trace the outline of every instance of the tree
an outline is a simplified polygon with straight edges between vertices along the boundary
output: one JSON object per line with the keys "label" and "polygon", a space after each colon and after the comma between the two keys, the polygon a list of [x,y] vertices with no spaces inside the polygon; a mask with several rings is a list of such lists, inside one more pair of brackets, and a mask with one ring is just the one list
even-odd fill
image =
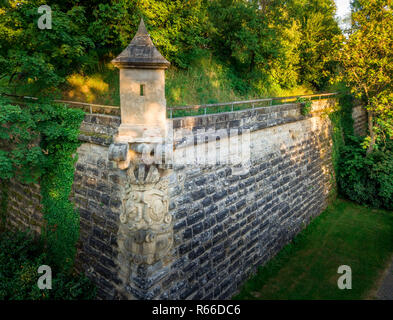
{"label": "tree", "polygon": [[62,88],[62,84],[69,75],[75,73],[86,74],[101,71],[103,66],[126,47],[135,34],[141,17],[143,17],[152,39],[159,51],[175,66],[187,69],[197,57],[213,53],[228,69],[228,78],[234,79],[232,88],[239,92],[257,94],[273,94],[281,89],[290,89],[303,84],[310,85],[321,91],[334,67],[332,60],[331,39],[340,31],[333,16],[335,7],[333,0],[186,0],[54,0],[49,3],[52,9],[52,30],[39,30],[36,23],[40,15],[37,11],[39,6],[45,4],[46,0],[4,0],[0,6],[0,81],[6,79],[23,93],[33,94],[42,93],[42,88]]}
{"label": "tree", "polygon": [[209,17],[213,27],[209,35],[211,39],[211,46],[217,56],[230,65],[244,79],[248,80],[249,84],[247,87],[252,89],[260,94],[265,94],[274,81],[283,86],[296,84],[297,72],[293,66],[293,62],[297,63],[297,56],[293,60],[291,55],[297,53],[293,45],[297,46],[297,37],[290,33],[296,29],[292,22],[282,18],[282,1],[274,0],[253,1],[241,0],[218,0],[211,3],[209,7]]}
{"label": "tree", "polygon": [[300,25],[301,39],[299,49],[300,53],[299,68],[300,78],[306,83],[312,84],[317,90],[321,90],[334,72],[335,68],[331,40],[342,33],[334,16],[336,8],[333,0],[293,0],[288,2],[287,6],[289,11],[289,16],[297,20]]}
{"label": "tree", "polygon": [[344,40],[344,45],[339,55],[339,59],[342,64],[341,79],[345,79],[353,92],[358,98],[362,98],[368,113],[368,127],[369,135],[365,141],[364,145],[367,149],[367,153],[371,153],[374,149],[377,142],[382,142],[388,138],[393,137],[393,13],[391,0],[358,0],[356,3],[356,9],[352,15],[352,29],[348,39]]}
{"label": "tree", "polygon": [[208,0],[190,0],[186,1],[176,0],[116,0],[105,4],[99,4],[93,11],[94,18],[89,27],[89,34],[98,47],[105,47],[110,50],[119,51],[123,50],[129,43],[137,30],[141,17],[143,17],[149,32],[154,43],[162,54],[174,64],[183,68],[187,67],[198,49],[206,46],[209,41],[207,37],[207,31],[209,24],[206,9]]}
{"label": "tree", "polygon": [[0,9],[0,78],[8,79],[9,84],[13,83],[20,84],[36,84],[37,90],[52,89],[65,81],[66,76],[75,71],[82,69],[87,59],[87,51],[95,46],[90,38],[84,34],[83,29],[87,26],[83,7],[75,6],[71,8],[66,12],[61,11],[58,6],[52,4],[52,29],[39,30],[37,23],[40,16],[37,10],[40,5],[45,4],[44,1],[36,0],[34,1],[7,1]]}

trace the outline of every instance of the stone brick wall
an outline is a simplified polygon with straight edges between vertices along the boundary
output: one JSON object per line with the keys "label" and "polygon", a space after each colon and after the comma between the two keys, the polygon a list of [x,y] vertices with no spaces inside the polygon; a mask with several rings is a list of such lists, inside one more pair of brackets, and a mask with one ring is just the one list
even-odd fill
{"label": "stone brick wall", "polygon": [[[255,116],[254,122],[258,122],[258,113],[264,113],[271,122],[266,123],[266,117],[260,118],[261,124],[255,123],[255,128],[266,126],[263,130],[256,129],[251,134],[251,166],[249,172],[235,176],[230,166],[197,167],[176,165],[171,181],[171,202],[170,209],[175,221],[175,258],[169,269],[167,276],[150,291],[157,293],[157,298],[184,299],[229,299],[249,275],[273,256],[287,243],[314,217],[323,211],[327,204],[330,192],[334,183],[334,175],[331,160],[330,122],[327,117],[299,118],[277,118],[273,115],[256,110],[248,113]],[[298,106],[292,105],[283,107],[300,114]],[[209,116],[210,120],[219,116]],[[288,123],[276,126],[275,123]]]}
{"label": "stone brick wall", "polygon": [[12,179],[10,184],[6,187],[8,188],[6,201],[7,205],[7,209],[5,215],[5,227],[10,230],[21,230],[25,231],[29,229],[35,233],[39,234],[44,223],[42,212],[42,208],[41,201],[42,197],[40,192],[40,188],[39,184],[23,184],[13,179]]}
{"label": "stone brick wall", "polygon": [[173,119],[173,127],[175,134],[183,129],[190,130],[196,133],[199,129],[208,130],[212,129],[216,130],[234,128],[239,128],[248,129],[252,131],[263,129],[269,127],[299,120],[304,118],[300,113],[300,108],[295,104],[288,104],[284,105],[257,108],[233,112],[228,112],[216,114],[191,117],[177,118]]}
{"label": "stone brick wall", "polygon": [[301,117],[299,105],[294,104],[214,115],[173,119],[176,144],[174,156],[193,146],[176,138],[182,129],[186,129],[196,137],[202,129],[227,129],[236,128],[251,130],[251,166],[249,172],[240,175],[232,173],[232,168],[226,165],[205,167],[176,164],[170,178],[170,211],[174,219],[175,244],[171,254],[173,259],[166,265],[141,266],[132,277],[132,283],[127,289],[118,276],[121,265],[118,255],[117,238],[121,205],[126,179],[124,172],[115,168],[115,164],[108,160],[108,146],[111,142],[111,132],[106,131],[108,126],[114,130],[119,123],[116,117],[101,116],[87,117],[83,126],[84,132],[81,138],[87,141],[79,148],[74,185],[74,200],[79,209],[81,217],[81,234],[78,255],[78,269],[86,272],[98,285],[98,297],[104,299],[199,299],[229,298],[257,266],[266,262],[305,225],[326,206],[329,192],[334,181],[331,163],[329,124],[328,118],[319,116],[318,111],[327,109],[327,101],[314,104],[314,117]]}
{"label": "stone brick wall", "polygon": [[367,121],[367,113],[362,105],[357,107],[354,107],[352,111],[352,117],[354,121],[354,133],[362,136],[366,135]]}
{"label": "stone brick wall", "polygon": [[[77,269],[85,272],[98,285],[98,299],[206,299],[229,298],[249,275],[273,256],[314,217],[326,207],[334,179],[331,158],[330,122],[325,114],[331,104],[327,99],[314,104],[312,117],[301,117],[299,105],[294,104],[212,115],[174,119],[175,146],[174,157],[178,156],[189,148],[193,148],[193,143],[182,140],[178,133],[185,129],[192,133],[195,142],[203,129],[232,129],[249,130],[251,145],[251,165],[248,171],[241,174],[235,173],[230,165],[209,166],[175,165],[169,177],[170,185],[170,211],[174,221],[174,243],[169,263],[138,267],[131,278],[131,285],[126,286],[119,275],[122,267],[119,257],[118,238],[119,220],[126,181],[125,172],[117,168],[115,163],[108,160],[108,148],[120,122],[120,117],[97,115],[87,115],[82,126],[80,139],[84,142],[78,152],[72,198],[80,212],[80,240],[78,244]],[[42,222],[38,205],[39,186],[29,187],[13,183],[10,187],[11,200],[9,204],[10,224],[19,228],[36,225],[37,232]],[[26,203],[35,204],[26,211]],[[20,211],[28,212],[28,216],[19,215]]]}
{"label": "stone brick wall", "polygon": [[98,290],[97,294],[100,299],[118,299],[122,297],[123,286],[118,278],[119,270],[117,259],[118,252],[117,239],[121,203],[125,178],[123,172],[115,168],[115,163],[108,160],[108,147],[120,123],[120,118],[116,117],[100,115],[87,115],[82,125],[80,139],[85,142],[77,149],[78,159],[76,164],[73,191],[73,200],[79,210],[80,216],[80,238],[76,262],[77,270],[85,272],[97,285]]}

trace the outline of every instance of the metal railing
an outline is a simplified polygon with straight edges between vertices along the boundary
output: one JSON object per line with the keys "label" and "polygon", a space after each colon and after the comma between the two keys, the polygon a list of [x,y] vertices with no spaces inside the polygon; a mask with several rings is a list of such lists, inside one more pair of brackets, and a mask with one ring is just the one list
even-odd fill
{"label": "metal railing", "polygon": [[[284,97],[277,97],[260,99],[239,101],[234,101],[221,103],[197,105],[185,106],[167,107],[167,111],[169,114],[169,118],[173,118],[175,113],[180,113],[180,111],[190,111],[197,112],[199,116],[202,109],[205,116],[211,108],[221,108],[226,110],[216,110],[215,113],[226,112],[231,112],[241,110],[253,109],[256,107],[265,107],[275,105],[280,105],[292,102],[296,102],[299,98],[314,100],[319,100],[324,99],[338,95],[336,91],[335,93],[325,93],[309,95],[304,95]],[[82,109],[91,114],[103,114],[120,116],[120,107],[116,106],[104,105],[73,101],[61,100],[52,100],[53,102],[65,104],[72,108],[73,107]],[[2,93],[0,95],[7,96],[19,99],[39,100],[35,97],[11,95]],[[187,116],[183,114],[175,115],[175,117]],[[226,109],[221,107],[227,107]]]}
{"label": "metal railing", "polygon": [[[116,115],[120,116],[120,108],[119,106],[115,106],[95,104],[85,102],[81,102],[64,100],[58,100],[56,99],[51,101],[58,103],[66,104],[68,106],[72,108],[78,108],[83,110],[91,114],[103,114]],[[24,96],[12,95],[10,94],[1,93],[0,95],[9,97],[17,99],[28,100],[40,100],[36,97]]]}
{"label": "metal railing", "polygon": [[[278,105],[290,102],[296,102],[298,98],[303,98],[313,100],[321,100],[323,97],[324,99],[335,96],[339,93],[326,93],[309,95],[305,95],[284,97],[278,97],[259,99],[254,100],[236,101],[221,103],[210,104],[198,105],[184,106],[168,107],[167,110],[169,113],[169,117],[172,118],[174,111],[187,111],[185,110],[198,111],[203,109],[203,114],[207,114],[209,108],[226,107],[230,106],[230,110],[225,111],[234,111],[235,107],[240,105],[247,106],[241,110],[253,109],[257,106],[267,106]],[[275,103],[280,102],[282,103]]]}
{"label": "metal railing", "polygon": [[120,107],[118,106],[103,105],[79,102],[62,100],[52,100],[55,102],[59,103],[63,103],[69,106],[80,108],[81,108],[85,111],[87,111],[87,109],[90,114],[100,114],[119,115],[120,117]]}

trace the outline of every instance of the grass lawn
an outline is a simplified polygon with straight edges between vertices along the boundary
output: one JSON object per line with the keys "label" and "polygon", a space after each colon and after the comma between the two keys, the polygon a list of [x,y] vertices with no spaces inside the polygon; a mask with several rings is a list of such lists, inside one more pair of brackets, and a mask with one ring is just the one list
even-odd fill
{"label": "grass lawn", "polygon": [[[258,270],[257,274],[246,282],[234,299],[373,299],[380,278],[384,270],[390,263],[393,252],[393,212],[371,209],[343,200],[337,200],[331,205],[317,218],[274,258],[263,267]],[[352,290],[340,290],[337,285],[337,281],[341,274],[336,273],[339,265],[349,265],[352,270]]]}

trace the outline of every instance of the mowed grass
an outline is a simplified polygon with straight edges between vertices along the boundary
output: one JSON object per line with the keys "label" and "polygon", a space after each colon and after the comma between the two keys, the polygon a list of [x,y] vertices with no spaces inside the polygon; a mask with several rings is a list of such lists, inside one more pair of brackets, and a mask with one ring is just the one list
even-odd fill
{"label": "mowed grass", "polygon": [[[366,208],[344,200],[337,200],[331,205],[304,230],[274,258],[263,267],[258,270],[257,274],[246,282],[234,299],[294,299],[298,300],[307,299],[374,299],[373,293],[378,285],[378,281],[391,260],[393,252],[393,212]],[[340,290],[337,285],[337,281],[341,274],[336,273],[339,265],[349,265],[352,270],[352,290]]]}

